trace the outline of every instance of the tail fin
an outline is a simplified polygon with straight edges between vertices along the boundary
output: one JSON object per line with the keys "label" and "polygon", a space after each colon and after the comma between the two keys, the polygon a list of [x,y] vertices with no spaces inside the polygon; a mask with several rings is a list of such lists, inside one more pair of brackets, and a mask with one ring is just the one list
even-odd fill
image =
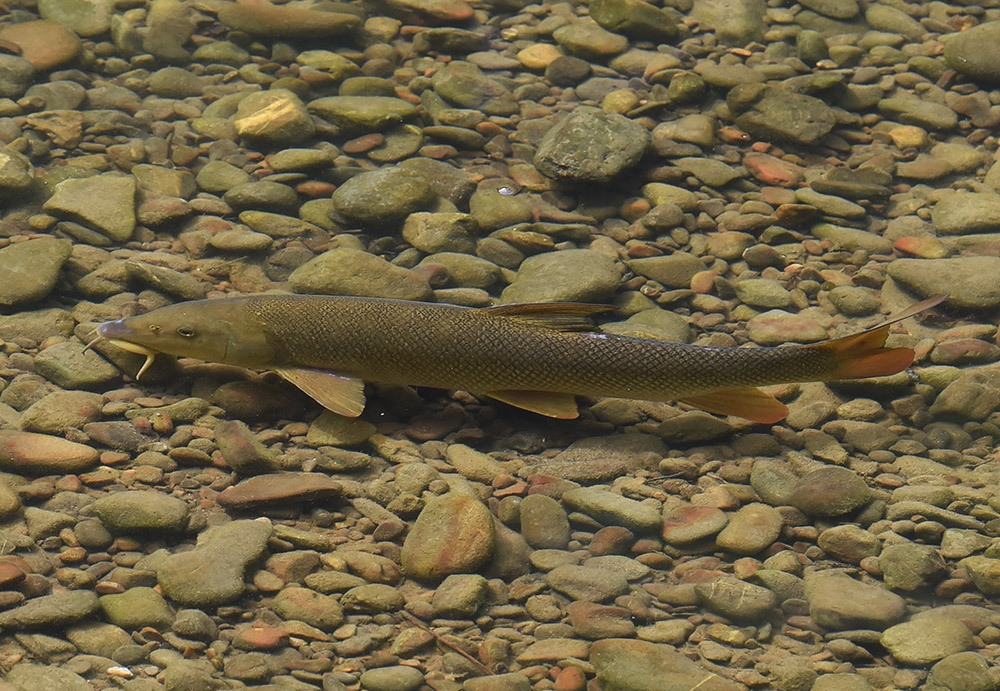
{"label": "tail fin", "polygon": [[854,335],[806,346],[806,348],[820,350],[830,355],[833,361],[833,367],[827,379],[847,379],[889,375],[902,371],[912,363],[915,352],[909,348],[884,348],[891,324],[911,317],[943,302],[949,296],[940,295],[919,302],[900,312],[891,316],[883,323]]}

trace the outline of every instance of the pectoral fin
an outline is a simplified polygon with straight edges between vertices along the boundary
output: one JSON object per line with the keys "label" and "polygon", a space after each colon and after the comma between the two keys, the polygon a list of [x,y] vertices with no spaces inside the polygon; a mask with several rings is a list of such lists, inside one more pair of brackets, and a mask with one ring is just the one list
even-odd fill
{"label": "pectoral fin", "polygon": [[365,408],[364,382],[360,379],[336,374],[328,371],[304,368],[276,368],[275,372],[305,393],[325,408],[335,413],[348,417],[358,417]]}
{"label": "pectoral fin", "polygon": [[788,413],[787,407],[775,398],[754,387],[729,389],[683,398],[681,402],[712,413],[739,416],[757,422],[771,424],[784,419]]}
{"label": "pectoral fin", "polygon": [[575,419],[579,414],[575,398],[572,394],[539,391],[511,390],[489,392],[485,395],[510,405],[553,418],[564,419]]}

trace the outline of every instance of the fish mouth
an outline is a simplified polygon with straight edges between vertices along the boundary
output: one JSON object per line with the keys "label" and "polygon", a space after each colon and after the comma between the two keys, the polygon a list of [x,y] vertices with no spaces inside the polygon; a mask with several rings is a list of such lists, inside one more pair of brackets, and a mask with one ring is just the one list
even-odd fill
{"label": "fish mouth", "polygon": [[124,325],[123,320],[115,320],[100,324],[95,330],[96,336],[84,347],[84,353],[98,343],[107,342],[129,352],[144,355],[146,359],[136,374],[137,381],[152,364],[158,352],[150,348],[124,339],[124,337],[131,331]]}

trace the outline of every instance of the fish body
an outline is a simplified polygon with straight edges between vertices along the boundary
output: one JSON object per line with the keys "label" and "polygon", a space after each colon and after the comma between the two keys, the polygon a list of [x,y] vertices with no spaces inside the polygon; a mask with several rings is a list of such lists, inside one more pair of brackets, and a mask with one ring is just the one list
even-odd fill
{"label": "fish body", "polygon": [[[722,348],[697,346],[601,333],[592,327],[587,316],[609,309],[605,306],[558,303],[501,306],[477,309],[439,304],[372,298],[266,294],[182,303],[98,326],[99,338],[148,355],[165,353],[254,368],[273,369],[334,411],[355,416],[364,408],[363,381],[468,390],[555,417],[576,417],[575,395],[662,401],[683,400],[708,410],[772,422],[785,417],[784,405],[755,388],[767,384],[871,376],[897,372],[911,364],[914,352],[905,348],[883,348],[890,321],[860,334],[818,344],[772,348]],[[894,318],[893,322],[931,306],[931,299]]]}

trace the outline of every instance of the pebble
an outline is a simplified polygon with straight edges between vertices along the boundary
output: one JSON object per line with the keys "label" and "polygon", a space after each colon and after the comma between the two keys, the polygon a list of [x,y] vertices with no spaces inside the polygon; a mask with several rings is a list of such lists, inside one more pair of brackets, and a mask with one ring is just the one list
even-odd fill
{"label": "pebble", "polygon": [[526,497],[521,501],[519,510],[520,532],[531,547],[537,549],[565,549],[568,545],[571,535],[571,527],[565,511],[559,502],[545,495],[537,494]]}
{"label": "pebble", "polygon": [[534,255],[522,262],[514,280],[501,294],[501,303],[568,302],[592,302],[599,303],[608,299],[617,288],[621,278],[621,270],[611,259],[596,250],[581,249]]}
{"label": "pebble", "polygon": [[225,489],[218,496],[219,503],[224,507],[241,510],[286,504],[298,504],[306,502],[337,499],[344,493],[341,484],[336,480],[322,473],[280,472],[257,475]]}
{"label": "pebble", "polygon": [[361,688],[371,691],[415,691],[423,684],[423,674],[416,668],[400,665],[386,666],[365,671],[360,678]]}
{"label": "pebble", "polygon": [[716,544],[719,548],[741,555],[757,554],[773,544],[780,534],[783,523],[781,516],[777,510],[765,504],[753,503],[743,507],[729,518],[727,525],[715,537]]}
{"label": "pebble", "polygon": [[1000,21],[989,21],[961,32],[957,32],[951,35],[945,45],[944,58],[949,67],[974,80],[986,84],[1000,83],[1000,74],[995,63],[988,58],[989,46],[995,45],[1000,35]]}
{"label": "pebble", "polygon": [[238,420],[219,422],[214,429],[215,439],[221,453],[228,466],[242,475],[253,475],[267,473],[278,469],[279,462],[275,455],[268,449],[259,440],[244,423]]}
{"label": "pebble", "polygon": [[977,652],[958,652],[945,657],[932,666],[930,670],[926,687],[930,691],[943,691],[950,687],[959,689],[963,691],[984,691],[994,685],[988,663]]}
{"label": "pebble", "polygon": [[79,675],[66,669],[52,665],[40,665],[21,662],[12,666],[5,676],[5,681],[10,685],[11,689],[36,689],[40,690],[53,689],[60,689],[64,691],[90,691],[93,687],[88,681]]}
{"label": "pebble", "polygon": [[[832,557],[845,562],[857,564],[866,558],[878,555],[881,548],[878,537],[870,532],[855,525],[847,524],[832,527],[821,532],[817,539],[817,545]],[[887,581],[886,586],[894,587]]]}
{"label": "pebble", "polygon": [[332,596],[315,592],[306,588],[295,586],[284,587],[275,597],[271,606],[276,614],[287,620],[301,621],[322,631],[332,632],[340,626],[344,619],[343,609],[338,601]]}
{"label": "pebble", "polygon": [[695,543],[715,535],[725,528],[729,520],[729,515],[717,507],[678,504],[672,507],[664,506],[662,538],[670,545],[683,546]]}
{"label": "pebble", "polygon": [[241,596],[245,590],[244,577],[246,568],[263,554],[273,528],[267,523],[258,521],[240,520],[210,529],[199,535],[198,543],[194,550],[170,555],[162,561],[157,569],[157,581],[166,596],[182,605],[199,606],[217,606],[231,602]]}
{"label": "pebble", "polygon": [[883,580],[887,587],[897,590],[911,591],[931,586],[948,575],[948,569],[938,549],[929,545],[907,544],[886,545],[879,556],[879,567],[883,574]]}
{"label": "pebble", "polygon": [[127,630],[139,630],[146,627],[151,627],[158,630],[166,630],[170,628],[174,616],[169,606],[160,593],[154,588],[141,586],[129,588],[124,593],[104,595],[99,598],[101,610],[112,624]]}
{"label": "pebble", "polygon": [[830,133],[836,122],[836,117],[832,109],[820,100],[809,95],[790,93],[766,93],[761,99],[752,103],[749,108],[738,115],[735,122],[739,128],[758,138],[775,142],[789,142],[811,146]]}
{"label": "pebble", "polygon": [[57,216],[80,223],[107,236],[116,242],[124,242],[130,239],[136,227],[136,208],[135,204],[136,184],[132,177],[110,174],[102,174],[87,178],[69,179],[57,184],[54,192],[43,205],[44,210]]}
{"label": "pebble", "polygon": [[82,42],[74,32],[54,22],[37,20],[5,25],[0,31],[0,40],[8,41],[20,47],[21,56],[31,64],[37,71],[47,71],[71,65],[78,59],[82,48]]}
{"label": "pebble", "polygon": [[736,622],[750,622],[763,620],[778,604],[776,595],[766,588],[724,575],[709,582],[695,585],[695,589],[699,602],[712,611]]}
{"label": "pebble", "polygon": [[[534,159],[534,165],[542,174],[549,177],[579,182],[600,183],[614,179],[624,171],[636,164],[648,145],[649,135],[645,128],[619,114],[611,113],[587,106],[578,106],[548,131],[539,143]],[[568,31],[573,25],[563,28]]]}
{"label": "pebble", "polygon": [[183,500],[152,491],[137,491],[118,492],[99,499],[92,504],[92,511],[111,532],[130,534],[136,533],[171,534],[182,532],[187,526],[189,510],[187,505]]}
{"label": "pebble", "polygon": [[[404,541],[400,558],[404,572],[414,578],[422,580],[437,580],[452,574],[473,573],[492,556],[495,544],[493,517],[484,505],[471,497],[454,494],[448,494],[432,499],[426,503]],[[460,544],[461,550],[455,549]]]}
{"label": "pebble", "polygon": [[220,21],[232,29],[245,32],[251,35],[282,39],[322,39],[347,34],[360,28],[361,24],[360,18],[354,14],[320,11],[292,6],[250,5],[239,3],[229,3],[220,7],[218,16]]}
{"label": "pebble", "polygon": [[99,455],[96,449],[55,436],[12,430],[0,430],[0,467],[7,472],[34,475],[73,473],[90,469],[97,463]]}
{"label": "pebble", "polygon": [[604,602],[625,594],[629,591],[628,581],[623,575],[601,568],[565,564],[552,569],[545,577],[545,582],[553,589],[574,600],[593,602]]}
{"label": "pebble", "polygon": [[704,263],[693,255],[683,252],[676,252],[669,255],[643,258],[631,260],[627,263],[629,268],[636,273],[655,281],[668,288],[688,288],[695,275],[706,268]]}
{"label": "pebble", "polygon": [[98,36],[107,32],[111,24],[112,4],[111,0],[85,0],[68,4],[55,0],[39,0],[38,5],[38,12],[45,19],[61,26],[83,37],[89,37]]}
{"label": "pebble", "polygon": [[858,628],[870,628],[882,630],[900,621],[906,613],[906,607],[902,598],[883,588],[858,581],[844,574],[833,571],[822,571],[805,577],[805,594],[811,618],[818,625],[831,630],[848,630]]}
{"label": "pebble", "polygon": [[823,516],[836,516],[855,510],[872,499],[872,491],[861,477],[849,469],[837,467],[826,467],[811,472],[800,478],[789,499],[790,503],[808,515]]}
{"label": "pebble", "polygon": [[567,491],[562,496],[562,502],[569,508],[587,515],[603,524],[612,525],[621,525],[636,533],[643,533],[655,531],[661,528],[660,512],[657,508],[598,488],[585,487]]}
{"label": "pebble", "polygon": [[26,431],[47,434],[61,434],[72,428],[81,428],[86,424],[100,418],[104,398],[98,394],[79,391],[57,391],[48,394],[25,410],[21,416],[21,428]]}
{"label": "pebble", "polygon": [[16,631],[64,627],[80,621],[94,614],[99,608],[97,596],[90,590],[68,590],[57,593],[33,598],[18,606],[0,613],[0,627]]}
{"label": "pebble", "polygon": [[595,642],[591,647],[589,661],[593,665],[600,683],[607,688],[634,690],[648,688],[649,680],[656,679],[680,688],[698,688],[716,691],[737,691],[741,685],[722,677],[696,663],[670,645],[623,639],[610,639]]}
{"label": "pebble", "polygon": [[306,294],[348,295],[402,299],[426,300],[431,294],[431,289],[426,279],[412,271],[392,264],[381,258],[358,249],[342,247],[329,250],[302,265],[292,272],[289,282],[295,291]]}
{"label": "pebble", "polygon": [[457,619],[471,619],[487,599],[488,591],[488,582],[484,577],[478,574],[454,574],[447,577],[436,589],[432,601],[432,605],[438,617]]}
{"label": "pebble", "polygon": [[962,622],[946,617],[940,616],[925,619],[918,622],[905,622],[886,629],[881,635],[880,642],[887,648],[894,658],[902,664],[923,667],[929,666],[950,655],[967,651],[974,647],[973,635]]}
{"label": "pebble", "polygon": [[486,115],[504,116],[514,114],[518,108],[512,93],[500,81],[490,78],[474,64],[456,59],[435,73],[432,78],[433,91],[446,101],[458,107],[482,111]]}
{"label": "pebble", "polygon": [[0,250],[0,305],[11,306],[38,301],[47,296],[54,287],[62,267],[69,257],[72,249],[71,243],[65,239],[47,238],[39,238],[9,245]]}

